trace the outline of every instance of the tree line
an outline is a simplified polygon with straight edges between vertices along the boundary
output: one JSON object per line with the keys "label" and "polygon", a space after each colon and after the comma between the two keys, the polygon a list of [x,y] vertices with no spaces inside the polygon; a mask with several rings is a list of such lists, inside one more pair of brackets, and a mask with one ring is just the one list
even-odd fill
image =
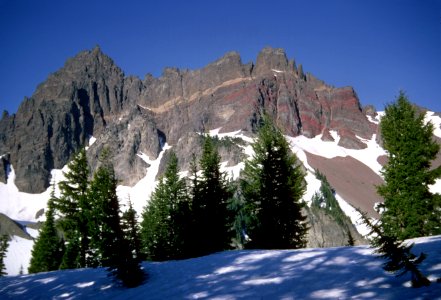
{"label": "tree line", "polygon": [[139,262],[145,259],[158,260],[180,259],[200,256],[236,247],[269,249],[284,248],[303,248],[306,244],[306,221],[301,212],[303,205],[301,201],[306,185],[300,164],[282,133],[269,119],[264,117],[254,145],[255,157],[246,162],[241,179],[235,182],[228,179],[226,173],[220,171],[220,156],[212,138],[204,135],[201,157],[193,156],[188,178],[181,177],[176,155],[172,152],[165,172],[156,187],[142,213],[140,225],[130,203],[127,212],[121,213],[116,191],[117,180],[107,152],[103,153],[100,164],[92,179],[88,180],[90,172],[85,150],[81,150],[68,165],[69,171],[65,173],[66,180],[59,183],[60,197],[56,197],[53,189],[46,213],[46,220],[34,245],[29,273],[63,269],[90,267],[106,267],[127,286],[141,283],[143,277]]}

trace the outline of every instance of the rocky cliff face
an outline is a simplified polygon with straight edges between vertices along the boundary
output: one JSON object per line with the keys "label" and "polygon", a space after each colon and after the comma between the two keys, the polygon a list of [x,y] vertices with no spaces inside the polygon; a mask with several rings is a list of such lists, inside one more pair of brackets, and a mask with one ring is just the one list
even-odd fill
{"label": "rocky cliff face", "polygon": [[[264,110],[272,116],[286,133],[293,136],[302,134],[310,138],[322,133],[322,139],[332,139],[329,130],[336,130],[341,136],[339,144],[348,148],[361,148],[366,146],[355,136],[370,138],[376,130],[376,125],[368,121],[353,88],[333,88],[309,74],[304,75],[302,67],[287,59],[285,52],[281,49],[264,48],[259,54],[255,63],[243,64],[238,53],[232,52],[199,70],[183,70],[167,67],[161,77],[146,76],[144,80],[134,77],[125,77],[123,72],[98,47],[90,51],[85,51],[68,60],[63,68],[48,77],[46,81],[38,86],[31,98],[25,99],[15,115],[4,115],[0,121],[0,150],[1,160],[0,180],[5,181],[7,164],[12,164],[16,172],[16,183],[20,190],[33,193],[41,192],[49,186],[50,169],[62,167],[79,148],[85,146],[91,136],[97,137],[97,142],[90,147],[88,153],[92,166],[96,165],[97,158],[104,147],[109,147],[113,155],[117,174],[123,184],[132,185],[145,175],[146,164],[136,155],[141,152],[152,158],[157,156],[165,142],[177,147],[184,167],[191,153],[195,150],[193,133],[219,128],[224,132],[239,130],[252,134]],[[225,150],[224,157],[232,156]]]}

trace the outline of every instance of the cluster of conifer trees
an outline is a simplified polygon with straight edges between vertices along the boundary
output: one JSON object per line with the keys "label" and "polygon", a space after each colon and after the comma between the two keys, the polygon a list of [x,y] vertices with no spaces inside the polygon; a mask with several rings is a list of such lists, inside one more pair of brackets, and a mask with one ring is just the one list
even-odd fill
{"label": "cluster of conifer trees", "polygon": [[141,237],[144,254],[151,260],[164,260],[185,258],[199,256],[236,247],[245,248],[278,249],[301,248],[305,246],[306,225],[305,218],[301,212],[303,205],[300,200],[305,190],[304,175],[299,163],[281,132],[269,119],[265,117],[253,147],[255,154],[253,158],[247,162],[238,182],[228,181],[226,174],[220,171],[220,157],[212,139],[208,137],[204,138],[202,155],[199,161],[193,156],[189,178],[180,178],[177,157],[172,153],[166,170],[143,213],[141,227]]}
{"label": "cluster of conifer trees", "polygon": [[91,267],[107,267],[110,273],[122,282],[126,286],[130,287],[139,285],[144,280],[144,274],[140,267],[140,258],[134,246],[133,242],[130,238],[136,230],[136,217],[131,206],[126,213],[120,216],[120,208],[118,198],[116,194],[117,181],[113,167],[109,160],[107,151],[103,152],[99,167],[94,174],[92,180],[89,180],[89,168],[84,148],[74,158],[68,165],[69,171],[65,173],[66,180],[59,183],[61,197],[56,197],[53,189],[46,213],[46,220],[42,226],[40,234],[33,247],[29,269],[30,273],[64,269]]}
{"label": "cluster of conifer trees", "polygon": [[142,282],[143,274],[138,264],[142,259],[159,260],[179,259],[200,256],[234,247],[271,249],[278,248],[300,248],[305,246],[306,223],[301,211],[303,205],[300,200],[305,190],[304,175],[299,163],[280,130],[269,119],[264,118],[256,141],[253,145],[255,155],[252,160],[247,161],[240,182],[229,181],[226,174],[220,171],[220,156],[212,139],[206,135],[203,140],[202,154],[199,160],[194,154],[188,179],[180,177],[177,156],[172,152],[165,172],[143,211],[140,226],[137,221],[136,214],[130,203],[128,210],[121,214],[119,203],[116,193],[117,181],[108,153],[103,153],[100,166],[89,181],[89,170],[85,150],[81,150],[69,164],[69,171],[65,174],[66,180],[59,184],[60,198],[53,191],[46,213],[46,220],[34,245],[29,273],[60,269],[105,266],[128,286],[134,286]]}

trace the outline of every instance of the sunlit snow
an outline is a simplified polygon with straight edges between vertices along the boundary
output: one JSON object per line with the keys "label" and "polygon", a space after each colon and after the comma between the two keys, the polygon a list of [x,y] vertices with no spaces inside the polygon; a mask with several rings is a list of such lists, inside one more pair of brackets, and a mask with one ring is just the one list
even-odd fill
{"label": "sunlit snow", "polygon": [[28,269],[31,256],[31,253],[33,245],[33,241],[16,236],[12,236],[9,242],[8,250],[5,257],[4,261],[6,268],[6,273],[9,275],[17,275],[22,270],[25,275]]}
{"label": "sunlit snow", "polygon": [[425,120],[426,123],[430,121],[434,126],[434,135],[440,138],[441,138],[441,118],[440,116],[436,116],[434,112],[429,112],[431,111],[427,112],[426,111]]}
{"label": "sunlit snow", "polygon": [[321,141],[322,135],[319,135],[313,138],[308,138],[304,136],[291,137],[287,137],[293,147],[301,149],[315,155],[321,156],[326,158],[345,157],[350,156],[364,164],[376,173],[381,176],[380,171],[382,167],[377,160],[378,157],[386,154],[385,150],[379,146],[376,140],[376,135],[374,134],[370,140],[359,138],[359,140],[366,144],[367,148],[358,150],[354,149],[347,149],[337,144],[340,138],[336,131],[331,131],[331,134],[336,141]]}
{"label": "sunlit snow", "polygon": [[138,156],[146,162],[150,166],[146,170],[146,175],[136,184],[132,187],[120,185],[117,188],[117,194],[120,200],[122,200],[122,204],[127,204],[129,200],[132,202],[134,208],[138,213],[139,216],[147,204],[147,202],[155,188],[157,183],[155,179],[158,173],[161,160],[166,150],[172,148],[166,143],[156,159],[152,161],[147,155],[143,153],[139,153]]}

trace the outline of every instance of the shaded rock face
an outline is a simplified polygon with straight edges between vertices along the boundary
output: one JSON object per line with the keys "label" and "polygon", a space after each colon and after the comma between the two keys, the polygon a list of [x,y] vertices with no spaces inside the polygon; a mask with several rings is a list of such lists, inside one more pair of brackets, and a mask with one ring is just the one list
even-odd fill
{"label": "shaded rock face", "polygon": [[[78,149],[86,145],[91,135],[98,139],[87,152],[93,169],[102,150],[105,146],[111,150],[117,175],[125,185],[132,185],[145,175],[146,164],[136,155],[142,152],[154,160],[166,142],[177,149],[183,170],[187,169],[190,152],[194,152],[191,133],[202,132],[217,128],[222,132],[241,130],[250,133],[254,132],[264,111],[275,119],[285,133],[293,136],[303,134],[310,138],[322,133],[325,138],[332,138],[328,132],[335,129],[340,135],[340,145],[350,148],[361,148],[366,146],[356,137],[369,138],[376,130],[376,125],[368,121],[360,106],[357,95],[352,88],[332,88],[310,74],[304,74],[302,67],[289,60],[282,49],[265,48],[258,54],[256,63],[243,64],[238,53],[231,52],[200,70],[182,70],[175,68],[166,68],[159,79],[149,75],[142,80],[136,77],[125,77],[123,72],[98,47],[90,51],[85,51],[68,60],[63,68],[48,77],[46,81],[38,86],[31,98],[25,99],[15,115],[4,115],[0,121],[0,155],[9,154],[8,163],[12,164],[16,172],[16,183],[21,191],[36,193],[44,191],[49,186],[50,170],[64,166]],[[5,181],[4,171],[0,176],[0,180]]]}
{"label": "shaded rock face", "polygon": [[349,244],[350,237],[352,238],[354,245],[358,245],[367,244],[367,242],[357,231],[353,224],[348,221],[343,225],[338,224],[336,221],[323,210],[315,208],[308,208],[305,214],[307,217],[309,229],[307,233],[307,238],[308,242],[307,247],[312,248],[337,247],[340,246],[348,246]]}
{"label": "shaded rock face", "polygon": [[31,240],[33,239],[26,231],[24,226],[11,219],[5,215],[1,213],[0,214],[0,236],[7,235],[9,239],[10,240],[12,236],[17,236],[26,239]]}

